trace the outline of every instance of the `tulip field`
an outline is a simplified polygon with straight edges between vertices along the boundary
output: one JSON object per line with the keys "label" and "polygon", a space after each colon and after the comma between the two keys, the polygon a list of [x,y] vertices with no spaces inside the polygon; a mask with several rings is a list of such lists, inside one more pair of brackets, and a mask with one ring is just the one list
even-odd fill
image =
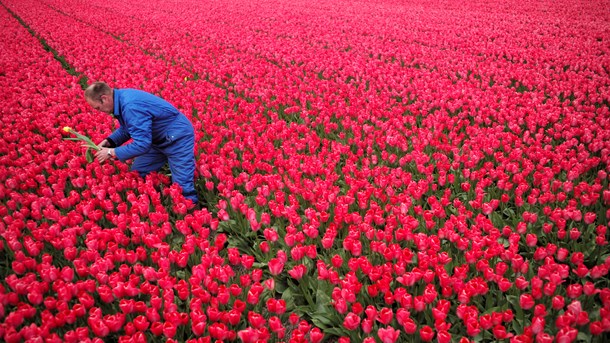
{"label": "tulip field", "polygon": [[[484,0],[226,0],[0,0],[0,342],[336,342],[340,343],[449,342],[610,342],[610,4],[604,0]],[[190,119],[196,129],[196,186],[204,205],[194,206],[171,181],[169,168],[142,178],[118,160],[90,163],[81,144],[68,140],[67,126],[99,143],[119,125],[110,115],[93,110],[83,98],[83,88],[95,81],[104,81],[114,88],[139,88],[167,99]]]}

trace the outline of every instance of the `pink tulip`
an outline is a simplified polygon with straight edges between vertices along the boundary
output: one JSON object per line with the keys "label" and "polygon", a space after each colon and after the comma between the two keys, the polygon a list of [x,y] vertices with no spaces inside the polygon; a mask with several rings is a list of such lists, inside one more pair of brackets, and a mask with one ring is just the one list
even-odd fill
{"label": "pink tulip", "polygon": [[297,265],[287,272],[293,278],[297,280],[301,279],[305,274],[307,271],[306,266],[304,265]]}
{"label": "pink tulip", "polygon": [[357,328],[360,324],[360,317],[351,312],[349,313],[348,313],[344,320],[343,325],[346,329],[351,330],[353,330]]}
{"label": "pink tulip", "polygon": [[386,327],[388,328],[380,328],[378,331],[378,335],[382,342],[385,343],[395,343],[398,338],[400,334],[400,330],[397,330],[391,327]]}
{"label": "pink tulip", "polygon": [[431,327],[427,326],[423,326],[420,330],[420,336],[422,340],[427,342],[432,340],[435,334],[435,333]]}
{"label": "pink tulip", "polygon": [[280,261],[280,260],[276,258],[272,258],[269,262],[270,273],[273,275],[279,275],[283,269],[284,263]]}

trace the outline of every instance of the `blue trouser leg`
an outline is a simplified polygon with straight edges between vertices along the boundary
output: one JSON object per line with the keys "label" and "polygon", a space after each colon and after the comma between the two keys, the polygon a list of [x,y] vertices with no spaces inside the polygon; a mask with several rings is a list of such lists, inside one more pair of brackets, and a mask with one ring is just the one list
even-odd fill
{"label": "blue trouser leg", "polygon": [[194,155],[194,136],[186,136],[177,140],[168,146],[162,149],[155,147],[151,148],[149,152],[143,155],[136,157],[131,167],[132,170],[137,171],[143,177],[154,171],[158,171],[168,161],[172,176],[172,182],[176,183],[181,186],[185,198],[189,199],[194,203],[198,202],[197,194],[194,185],[195,160]]}
{"label": "blue trouser leg", "polygon": [[182,187],[184,197],[193,201],[194,204],[198,202],[197,194],[194,185],[195,164],[194,147],[194,135],[189,135],[180,138],[167,147],[163,149],[164,152],[167,157],[172,176],[172,181],[176,183]]}
{"label": "blue trouser leg", "polygon": [[163,152],[153,147],[149,151],[148,153],[142,155],[135,158],[133,163],[130,170],[137,171],[143,179],[150,173],[160,170],[167,161],[167,158]]}

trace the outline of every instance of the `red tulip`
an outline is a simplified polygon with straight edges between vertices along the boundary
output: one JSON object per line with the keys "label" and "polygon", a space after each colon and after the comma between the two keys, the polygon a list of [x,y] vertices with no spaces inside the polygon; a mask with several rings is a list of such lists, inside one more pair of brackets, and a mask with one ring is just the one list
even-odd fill
{"label": "red tulip", "polygon": [[452,336],[448,331],[444,330],[439,330],[437,336],[437,341],[440,343],[447,343],[451,342],[452,338]]}
{"label": "red tulip", "polygon": [[259,338],[259,334],[257,330],[252,328],[248,328],[238,332],[237,334],[240,340],[245,343],[252,343],[257,342]]}
{"label": "red tulip", "polygon": [[512,284],[509,280],[505,278],[501,278],[498,282],[498,286],[501,291],[504,292],[508,291],[512,286]]}
{"label": "red tulip", "polygon": [[508,323],[512,321],[514,317],[514,316],[513,312],[509,309],[508,309],[503,312],[503,321],[506,323]]}
{"label": "red tulip", "polygon": [[537,236],[533,234],[527,234],[526,237],[526,245],[530,247],[536,246],[537,242]]}
{"label": "red tulip", "polygon": [[299,315],[293,312],[294,313],[290,313],[289,318],[289,323],[292,325],[296,325],[297,323],[300,319]]}
{"label": "red tulip", "polygon": [[120,330],[123,326],[125,322],[125,317],[123,314],[119,313],[115,315],[108,315],[103,318],[103,321],[110,331],[111,332],[116,332]]}
{"label": "red tulip", "polygon": [[99,320],[95,320],[93,321],[89,321],[89,326],[91,329],[94,335],[98,337],[102,337],[102,338],[106,336],[110,333],[110,329],[101,321]]}
{"label": "red tulip", "polygon": [[521,308],[528,310],[535,306],[535,302],[531,294],[529,294],[525,293],[520,296],[519,301]]}
{"label": "red tulip", "polygon": [[256,329],[258,329],[262,327],[265,323],[265,319],[259,314],[255,312],[249,310],[248,315],[248,321],[251,326]]}
{"label": "red tulip", "polygon": [[559,331],[556,336],[556,342],[561,343],[566,343],[573,342],[577,337],[578,332],[576,329],[569,327],[565,327],[560,330]]}
{"label": "red tulip", "polygon": [[395,329],[391,327],[386,327],[388,328],[380,328],[377,333],[379,337],[383,343],[395,343],[398,338],[400,334],[400,331]]}
{"label": "red tulip", "polygon": [[374,325],[374,321],[370,319],[367,318],[362,320],[360,325],[362,330],[365,334],[367,334],[371,333]]}
{"label": "red tulip", "polygon": [[372,320],[376,320],[377,318],[378,311],[377,310],[374,306],[370,305],[365,309],[365,313],[368,319]]}
{"label": "red tulip", "polygon": [[393,317],[393,311],[389,308],[383,308],[378,312],[377,321],[378,321],[382,324],[387,325],[392,321]]}
{"label": "red tulip", "polygon": [[231,311],[225,312],[223,313],[223,317],[222,321],[226,323],[228,323],[234,326],[238,324],[240,322],[241,318],[241,313],[234,309],[229,310]]}
{"label": "red tulip", "polygon": [[146,317],[141,315],[140,315],[135,318],[134,317],[133,323],[135,327],[138,331],[144,331],[149,327],[149,323]]}
{"label": "red tulip", "polygon": [[436,298],[438,294],[433,284],[429,283],[424,290],[424,295],[423,295],[425,303],[428,304],[432,303]]}
{"label": "red tulip", "polygon": [[285,329],[284,328],[280,319],[276,316],[271,316],[268,321],[270,329],[274,332],[276,332],[276,333],[281,331]]}
{"label": "red tulip", "polygon": [[435,334],[435,333],[432,328],[426,325],[427,326],[423,326],[420,330],[420,336],[423,341],[427,342],[432,340]]}
{"label": "red tulip", "polygon": [[360,323],[360,317],[355,314],[351,312],[349,313],[348,313],[344,319],[343,324],[344,327],[349,330],[354,330],[359,327]]}
{"label": "red tulip", "polygon": [[597,336],[601,335],[604,331],[603,325],[601,321],[594,321],[596,322],[591,322],[591,324],[589,326],[589,331],[590,331],[592,335]]}
{"label": "red tulip", "polygon": [[414,309],[418,312],[424,311],[426,304],[423,296],[417,296],[413,298],[414,305]]}
{"label": "red tulip", "polygon": [[536,336],[536,343],[551,343],[554,341],[554,337],[547,333],[543,333],[545,332],[541,333]]}
{"label": "red tulip", "polygon": [[318,343],[322,341],[325,335],[324,334],[319,328],[313,328],[309,333],[310,341],[313,343]]}
{"label": "red tulip", "polygon": [[260,251],[266,254],[270,252],[271,249],[268,243],[269,242],[264,241],[259,244]]}
{"label": "red tulip", "polygon": [[301,264],[294,267],[290,270],[288,272],[289,275],[293,278],[297,280],[299,280],[304,276],[307,271],[306,266]]}
{"label": "red tulip", "polygon": [[524,278],[521,276],[515,279],[515,285],[518,289],[523,290],[529,285],[529,282]]}
{"label": "red tulip", "polygon": [[335,254],[332,258],[331,260],[333,265],[335,268],[339,268],[342,266],[343,262],[343,260],[341,256],[337,254]]}
{"label": "red tulip", "polygon": [[225,324],[219,323],[212,323],[208,328],[210,335],[211,336],[216,339],[223,340],[231,339],[231,337],[233,337],[235,333],[227,328]]}
{"label": "red tulip", "polygon": [[271,274],[274,275],[278,275],[282,272],[284,264],[285,263],[281,262],[278,258],[272,258],[269,262],[269,269]]}
{"label": "red tulip", "polygon": [[573,298],[578,298],[582,293],[582,286],[579,284],[572,284],[567,287],[566,292],[568,296],[569,297],[575,299]]}
{"label": "red tulip", "polygon": [[352,304],[351,311],[360,316],[364,310],[361,303],[357,302],[355,302]]}

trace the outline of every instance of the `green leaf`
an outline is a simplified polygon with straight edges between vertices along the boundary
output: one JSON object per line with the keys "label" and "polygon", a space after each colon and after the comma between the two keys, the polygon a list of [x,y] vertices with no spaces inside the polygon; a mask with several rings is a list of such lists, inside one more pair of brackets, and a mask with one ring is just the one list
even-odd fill
{"label": "green leaf", "polygon": [[503,220],[500,214],[494,211],[495,212],[490,213],[489,217],[492,223],[493,223],[495,227],[501,227],[504,221]]}
{"label": "green leaf", "polygon": [[286,288],[282,293],[282,298],[286,303],[286,308],[290,308],[294,307],[295,304],[294,303],[293,292],[291,288]]}
{"label": "green leaf", "polygon": [[499,237],[497,240],[497,242],[501,244],[506,248],[508,248],[510,246],[510,242],[504,237]]}
{"label": "green leaf", "polygon": [[310,290],[305,286],[305,277],[298,281],[299,285],[299,287],[302,293],[302,296],[304,296],[309,306],[313,307],[315,304],[312,297],[311,298]]}
{"label": "green leaf", "polygon": [[94,159],[94,157],[91,151],[91,149],[87,149],[86,152],[86,161],[87,159],[88,163],[92,163]]}
{"label": "green leaf", "polygon": [[310,312],[311,319],[313,323],[317,326],[321,328],[329,328],[334,327],[333,322],[328,318],[327,318],[326,314],[321,314],[319,313],[315,314],[311,314]]}
{"label": "green leaf", "polygon": [[227,229],[231,229],[236,223],[236,221],[232,219],[229,220],[220,222],[218,228],[219,230],[223,230],[220,232],[226,232]]}
{"label": "green leaf", "polygon": [[501,212],[505,215],[510,218],[514,217],[515,215],[515,213],[513,209],[511,208],[506,208]]}
{"label": "green leaf", "polygon": [[606,254],[602,255],[600,253],[599,259],[598,257],[597,263],[600,264],[604,262],[609,256],[610,258],[610,254]]}
{"label": "green leaf", "polygon": [[[286,290],[290,289],[284,281],[280,280],[276,280],[275,285],[275,290],[279,293],[283,294]],[[285,298],[284,300],[286,300]]]}
{"label": "green leaf", "polygon": [[336,328],[327,328],[323,330],[325,334],[329,334],[339,336],[347,336],[346,332],[347,331]]}
{"label": "green leaf", "polygon": [[327,289],[329,285],[323,280],[318,280],[318,286],[316,292],[316,312],[321,313],[328,313],[328,307],[331,302],[331,298],[329,294],[330,293]]}
{"label": "green leaf", "polygon": [[592,340],[592,338],[590,334],[583,332],[579,332],[577,336],[577,341],[579,342],[583,342],[590,343]]}
{"label": "green leaf", "polygon": [[475,336],[473,339],[474,342],[482,342],[483,340],[483,335],[479,334],[480,335]]}
{"label": "green leaf", "polygon": [[497,307],[490,308],[485,310],[484,314],[491,314],[495,312],[499,312],[497,313],[503,312],[503,309],[499,306],[495,306]]}
{"label": "green leaf", "polygon": [[513,322],[513,326],[516,330],[518,332],[522,332],[524,325],[524,313],[520,306],[518,297],[515,295],[507,295],[507,301],[511,304],[515,314],[515,319]]}

